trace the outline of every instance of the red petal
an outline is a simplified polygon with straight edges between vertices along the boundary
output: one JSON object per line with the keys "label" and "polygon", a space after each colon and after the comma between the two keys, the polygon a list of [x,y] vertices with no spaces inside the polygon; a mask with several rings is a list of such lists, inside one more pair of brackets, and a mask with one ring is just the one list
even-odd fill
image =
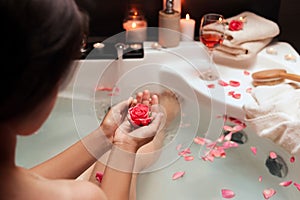
{"label": "red petal", "polygon": [[96,179],[100,184],[103,178],[103,173],[101,172],[97,172],[95,178],[96,176]]}
{"label": "red petal", "polygon": [[219,85],[224,86],[228,86],[229,84],[222,80],[219,80],[218,83]]}
{"label": "red petal", "polygon": [[113,90],[113,88],[109,87],[105,87],[102,86],[98,87],[94,90],[99,91],[105,91],[112,92]]}
{"label": "red petal", "polygon": [[277,158],[277,154],[274,152],[270,152],[269,156],[270,156],[271,159],[276,159]]}
{"label": "red petal", "polygon": [[290,162],[293,163],[295,162],[295,157],[293,155],[290,159]]}
{"label": "red petal", "polygon": [[252,88],[247,88],[246,91],[247,93],[251,93],[252,92]]}
{"label": "red petal", "polygon": [[246,70],[244,70],[244,75],[250,75],[250,72]]}
{"label": "red petal", "polygon": [[215,88],[215,84],[208,84],[207,87],[213,89],[211,88]]}
{"label": "red petal", "polygon": [[257,153],[257,148],[255,147],[250,147],[251,150],[254,155],[258,154]]}
{"label": "red petal", "polygon": [[176,148],[177,152],[178,150],[179,152],[182,147],[182,144],[178,144]]}
{"label": "red petal", "polygon": [[235,195],[235,194],[232,190],[226,189],[222,189],[221,191],[223,199],[224,198],[229,199],[234,197]]}
{"label": "red petal", "polygon": [[241,98],[241,94],[237,93],[235,93],[231,96],[236,99],[240,99]]}
{"label": "red petal", "polygon": [[259,182],[262,182],[262,176],[259,176],[259,180],[258,178]]}
{"label": "red petal", "polygon": [[230,148],[238,147],[239,146],[238,143],[231,141],[227,141],[223,143],[223,148],[227,149]]}
{"label": "red petal", "polygon": [[270,198],[277,193],[276,192],[274,189],[270,188],[271,189],[266,189],[263,191],[263,195],[265,199],[269,199]]}
{"label": "red petal", "polygon": [[194,160],[194,157],[192,156],[184,156],[185,161],[190,161]]}
{"label": "red petal", "polygon": [[296,183],[294,183],[294,185],[300,192],[300,184]]}
{"label": "red petal", "polygon": [[237,87],[240,86],[240,82],[232,80],[230,80],[229,83],[229,85],[233,87]]}
{"label": "red petal", "polygon": [[175,180],[180,178],[184,176],[185,172],[184,171],[180,171],[175,173],[174,173],[172,177],[173,180]]}
{"label": "red petal", "polygon": [[233,96],[235,92],[233,91],[229,91],[228,94],[228,96]]}
{"label": "red petal", "polygon": [[194,143],[202,145],[205,145],[206,141],[206,139],[201,137],[198,137],[198,136],[194,138]]}
{"label": "red petal", "polygon": [[287,187],[287,186],[291,185],[293,181],[291,180],[287,181],[284,181],[278,184],[281,186]]}

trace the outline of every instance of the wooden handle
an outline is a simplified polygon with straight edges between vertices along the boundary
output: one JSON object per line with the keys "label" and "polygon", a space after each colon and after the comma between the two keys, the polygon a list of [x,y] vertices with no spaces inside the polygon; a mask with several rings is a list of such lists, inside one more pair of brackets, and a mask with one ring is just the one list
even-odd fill
{"label": "wooden handle", "polygon": [[300,76],[295,74],[284,73],[280,73],[280,77],[283,78],[295,81],[300,82]]}

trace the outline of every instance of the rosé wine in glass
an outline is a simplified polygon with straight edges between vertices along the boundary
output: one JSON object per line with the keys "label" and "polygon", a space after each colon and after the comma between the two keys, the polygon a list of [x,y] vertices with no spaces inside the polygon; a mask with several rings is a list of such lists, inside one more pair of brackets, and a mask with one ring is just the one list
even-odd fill
{"label": "ros\u00e9 wine in glass", "polygon": [[[223,43],[224,37],[225,26],[224,25],[224,18],[222,15],[213,13],[209,13],[204,15],[201,19],[199,34],[200,41],[206,46],[210,57],[210,61],[208,69],[206,71],[202,71],[200,76],[203,80],[212,81],[217,80],[219,77],[217,72],[215,68],[215,65],[213,61],[213,49]],[[210,26],[210,28],[206,27]]]}

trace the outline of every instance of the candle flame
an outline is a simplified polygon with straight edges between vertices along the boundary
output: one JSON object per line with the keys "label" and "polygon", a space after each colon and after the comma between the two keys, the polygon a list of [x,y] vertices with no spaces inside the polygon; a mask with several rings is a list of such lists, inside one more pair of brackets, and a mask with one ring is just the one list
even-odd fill
{"label": "candle flame", "polygon": [[188,14],[186,14],[186,20],[190,20],[190,15]]}
{"label": "candle flame", "polygon": [[137,26],[137,25],[134,21],[131,26],[132,28],[136,28]]}

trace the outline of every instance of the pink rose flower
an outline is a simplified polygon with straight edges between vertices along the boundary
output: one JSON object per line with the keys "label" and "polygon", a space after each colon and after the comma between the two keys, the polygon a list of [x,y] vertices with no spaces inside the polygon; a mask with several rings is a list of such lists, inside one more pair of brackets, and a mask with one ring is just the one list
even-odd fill
{"label": "pink rose flower", "polygon": [[129,114],[129,121],[133,124],[131,125],[140,126],[144,126],[150,124],[151,120],[150,115],[151,117],[151,113],[148,106],[138,103],[136,106],[129,108],[128,112]]}
{"label": "pink rose flower", "polygon": [[232,31],[238,31],[243,29],[243,22],[239,20],[232,20],[229,24],[229,30]]}

